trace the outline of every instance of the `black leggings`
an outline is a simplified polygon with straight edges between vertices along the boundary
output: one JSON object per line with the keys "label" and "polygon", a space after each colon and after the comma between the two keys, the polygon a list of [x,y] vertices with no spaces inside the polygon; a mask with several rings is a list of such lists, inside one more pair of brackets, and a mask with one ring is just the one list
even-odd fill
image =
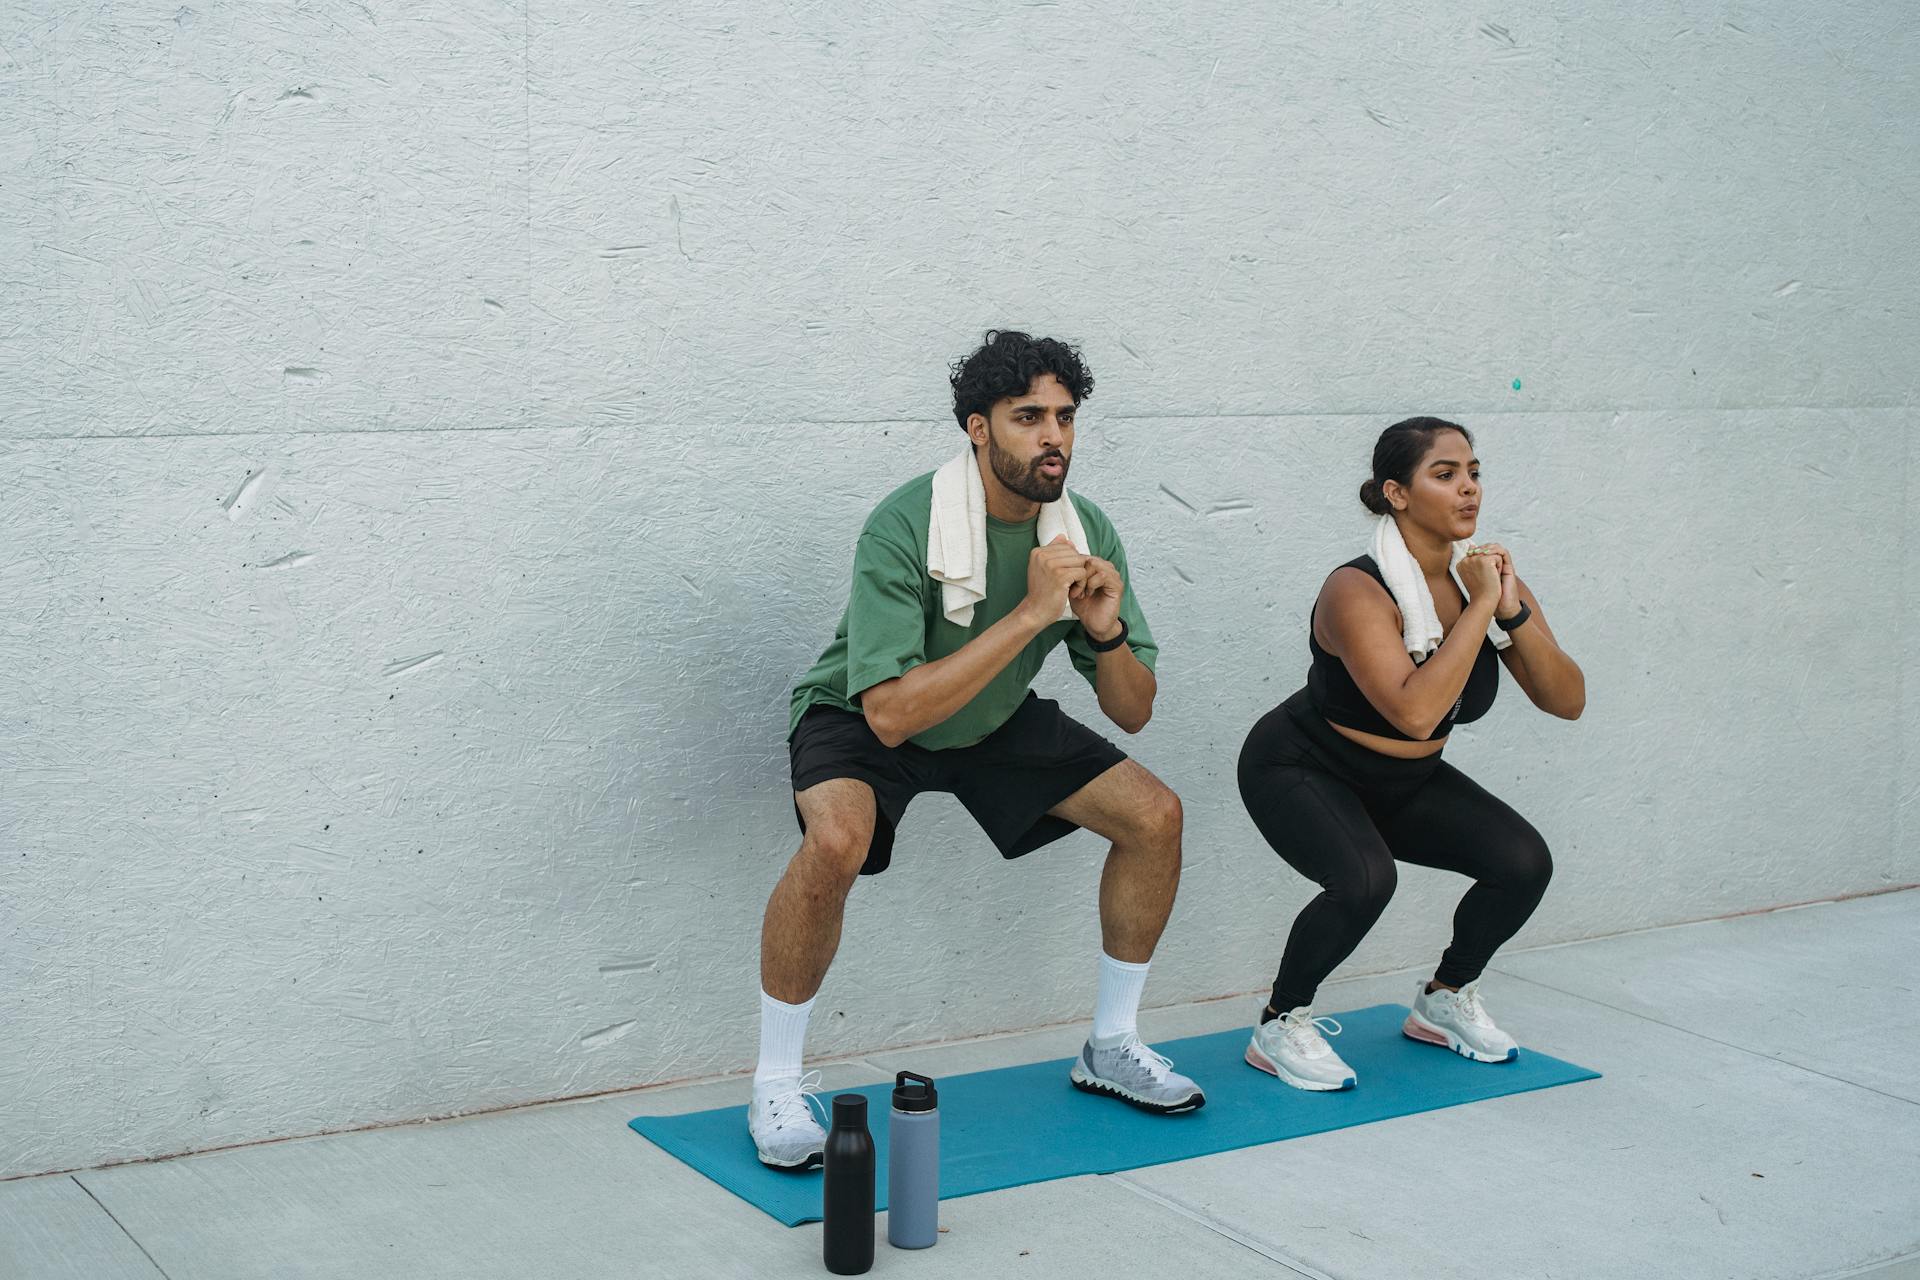
{"label": "black leggings", "polygon": [[1523,817],[1438,756],[1405,761],[1366,749],[1339,735],[1310,707],[1304,689],[1261,719],[1251,731],[1239,759],[1238,778],[1243,800],[1264,837],[1293,868],[1324,887],[1294,921],[1273,990],[1272,1007],[1280,1012],[1312,1003],[1317,987],[1354,949],[1376,921],[1397,887],[1396,860],[1458,872],[1476,880],[1455,911],[1453,936],[1434,978],[1456,988],[1479,977],[1497,949],[1513,936],[1534,911],[1551,877],[1551,856],[1541,836]]}

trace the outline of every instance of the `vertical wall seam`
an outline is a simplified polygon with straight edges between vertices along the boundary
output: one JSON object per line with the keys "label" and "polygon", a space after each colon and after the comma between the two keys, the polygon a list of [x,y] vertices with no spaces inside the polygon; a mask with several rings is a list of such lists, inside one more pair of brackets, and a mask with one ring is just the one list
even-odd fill
{"label": "vertical wall seam", "polygon": [[531,128],[531,0],[522,0],[523,26],[522,69],[523,97],[523,257],[526,292],[519,339],[520,357],[523,379],[523,399],[519,426],[534,425],[534,398],[531,330],[534,320],[531,230],[531,193],[532,171]]}
{"label": "vertical wall seam", "polygon": [[[1897,860],[1906,845],[1908,799],[1905,789],[1914,764],[1914,730],[1907,720],[1907,696],[1911,681],[1904,645],[1895,644],[1893,704],[1899,729],[1897,766],[1889,778],[1890,804],[1890,834],[1895,847],[1890,851]],[[1912,536],[1915,454],[1912,429],[1901,429],[1902,447],[1897,563],[1899,581],[1894,585],[1900,604],[1900,615],[1894,623],[1903,639],[1909,630],[1908,623],[1920,610],[1907,586],[1916,577]],[[1903,878],[1897,870],[1892,879]]]}

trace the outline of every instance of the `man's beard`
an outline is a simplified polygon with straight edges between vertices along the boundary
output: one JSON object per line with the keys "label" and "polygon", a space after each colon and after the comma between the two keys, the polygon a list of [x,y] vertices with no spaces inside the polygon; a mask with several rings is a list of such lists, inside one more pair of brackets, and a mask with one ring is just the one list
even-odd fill
{"label": "man's beard", "polygon": [[[1024,464],[1012,453],[1000,449],[990,430],[988,444],[990,465],[995,476],[1006,488],[1023,499],[1044,504],[1059,500],[1064,490],[1070,460],[1059,450],[1051,450]],[[1062,474],[1057,478],[1044,475],[1037,471],[1041,463],[1056,458],[1062,462]]]}

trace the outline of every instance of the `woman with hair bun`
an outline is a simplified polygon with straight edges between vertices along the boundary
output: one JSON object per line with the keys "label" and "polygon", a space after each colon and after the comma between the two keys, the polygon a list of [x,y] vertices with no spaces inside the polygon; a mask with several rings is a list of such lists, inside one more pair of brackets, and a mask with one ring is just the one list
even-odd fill
{"label": "woman with hair bun", "polygon": [[1311,665],[1306,685],[1254,725],[1238,762],[1242,799],[1265,838],[1288,863],[1324,889],[1295,918],[1272,991],[1245,1055],[1248,1063],[1297,1088],[1321,1092],[1354,1087],[1357,1077],[1324,1038],[1339,1025],[1312,1012],[1316,988],[1355,948],[1383,911],[1396,886],[1396,860],[1455,871],[1475,880],[1455,911],[1453,937],[1430,981],[1422,980],[1402,1032],[1483,1063],[1516,1059],[1517,1043],[1494,1023],[1480,1000],[1479,978],[1494,954],[1530,917],[1551,878],[1550,852],[1538,832],[1520,815],[1440,757],[1451,730],[1486,715],[1498,689],[1500,663],[1538,708],[1568,720],[1580,716],[1585,700],[1583,672],[1558,644],[1534,596],[1500,544],[1471,544],[1482,502],[1480,467],[1467,429],[1442,419],[1418,416],[1387,427],[1374,447],[1372,477],[1361,486],[1360,499],[1376,516],[1371,552],[1333,570],[1320,591],[1310,622]]}

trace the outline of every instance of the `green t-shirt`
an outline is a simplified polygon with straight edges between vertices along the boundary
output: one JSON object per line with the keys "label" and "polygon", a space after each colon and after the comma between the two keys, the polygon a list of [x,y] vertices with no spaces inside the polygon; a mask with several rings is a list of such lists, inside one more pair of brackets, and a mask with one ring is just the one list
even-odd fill
{"label": "green t-shirt", "polygon": [[[926,566],[933,475],[929,472],[891,493],[870,515],[857,542],[850,599],[832,644],[793,691],[790,730],[814,706],[831,706],[858,713],[862,691],[953,653],[1015,609],[1026,595],[1028,558],[1037,541],[1037,519],[1014,525],[988,517],[987,596],[975,606],[971,627],[959,627],[944,618],[941,584],[929,576]],[[1050,651],[1065,640],[1074,665],[1092,684],[1097,660],[1078,621],[1067,620],[1045,628],[958,713],[910,739],[920,747],[937,750],[974,745],[1000,727],[1017,710]],[[1104,513],[1090,501],[1072,494],[1093,555],[1113,563],[1126,583],[1119,614],[1128,626],[1130,649],[1151,670],[1158,651],[1131,587],[1125,550]]]}

